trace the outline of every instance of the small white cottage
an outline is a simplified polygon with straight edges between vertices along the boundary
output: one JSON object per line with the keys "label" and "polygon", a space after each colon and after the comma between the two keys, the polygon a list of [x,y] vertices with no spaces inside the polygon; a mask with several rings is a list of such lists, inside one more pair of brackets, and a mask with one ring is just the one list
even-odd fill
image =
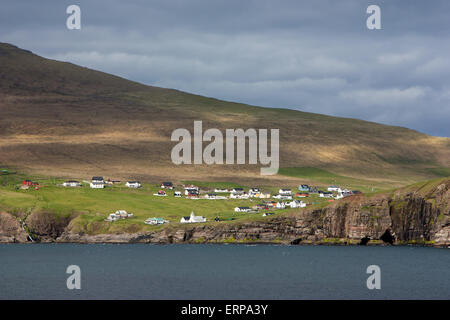
{"label": "small white cottage", "polygon": [[140,182],[138,181],[127,181],[125,185],[130,188],[140,188],[142,186]]}
{"label": "small white cottage", "polygon": [[279,194],[282,195],[291,195],[291,189],[279,189]]}
{"label": "small white cottage", "polygon": [[81,183],[77,181],[71,180],[67,181],[65,181],[62,185],[65,187],[80,187],[81,185]]}
{"label": "small white cottage", "polygon": [[104,188],[105,186],[104,182],[102,182],[92,181],[90,184],[90,188],[97,189]]}
{"label": "small white cottage", "polygon": [[195,216],[193,210],[190,215],[191,216],[186,217],[186,216],[181,218],[180,223],[199,223],[206,222],[206,218],[205,218],[202,216]]}
{"label": "small white cottage", "polygon": [[340,187],[335,185],[330,185],[332,186],[329,186],[327,190],[331,192],[341,192],[341,188]]}

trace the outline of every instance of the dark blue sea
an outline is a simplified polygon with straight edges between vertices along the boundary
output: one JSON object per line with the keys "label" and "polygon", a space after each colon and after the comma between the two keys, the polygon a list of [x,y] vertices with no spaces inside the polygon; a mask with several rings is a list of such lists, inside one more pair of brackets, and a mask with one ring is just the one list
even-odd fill
{"label": "dark blue sea", "polygon": [[[134,244],[129,245],[95,244],[2,244],[0,248],[0,299],[233,299],[446,299],[450,299],[450,249],[416,247],[310,246],[247,245],[156,245]],[[78,265],[81,272],[80,282],[81,289],[68,290],[66,283],[68,276],[66,270],[69,265]],[[368,290],[366,282],[369,276],[366,272],[369,265],[377,265],[380,269],[380,289]]]}

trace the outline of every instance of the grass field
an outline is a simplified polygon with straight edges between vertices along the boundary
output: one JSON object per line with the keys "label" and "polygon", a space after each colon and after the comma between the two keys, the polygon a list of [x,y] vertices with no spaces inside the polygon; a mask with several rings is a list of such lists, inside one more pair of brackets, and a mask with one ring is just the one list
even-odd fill
{"label": "grass field", "polygon": [[[128,188],[122,183],[101,189],[91,189],[87,183],[78,188],[67,188],[60,185],[64,180],[25,176],[21,174],[0,175],[0,209],[13,213],[29,213],[42,211],[51,212],[58,216],[79,215],[73,222],[75,230],[95,234],[99,233],[132,232],[159,228],[163,226],[150,226],[144,224],[145,219],[152,217],[161,217],[170,221],[171,225],[178,224],[182,216],[188,216],[192,211],[207,218],[208,223],[213,223],[215,217],[219,217],[224,223],[232,223],[237,221],[256,220],[264,219],[261,213],[234,213],[235,206],[246,206],[250,207],[262,202],[258,199],[241,200],[235,199],[219,200],[175,198],[172,193],[176,190],[184,191],[180,185],[173,190],[168,190],[166,198],[152,195],[160,190],[159,185],[143,184],[143,188],[135,189]],[[226,182],[212,183],[198,182],[202,192],[211,191],[215,188],[249,187]],[[133,218],[111,222],[104,221],[108,214],[117,210],[123,210],[135,214]],[[39,191],[32,188],[26,190],[18,189],[24,178],[39,182]],[[327,201],[315,195],[301,200],[315,205],[319,205]],[[266,187],[261,190],[275,193],[276,188]],[[277,210],[269,210],[281,214],[295,209]],[[198,183],[195,181],[187,181],[185,183]]]}
{"label": "grass field", "polygon": [[[173,194],[177,190],[184,192],[182,185],[175,185],[175,190],[166,190],[168,195],[164,197],[154,196],[160,189],[159,184],[143,183],[142,188],[136,189],[127,188],[123,182],[103,189],[91,189],[88,183],[84,182],[82,187],[72,188],[60,186],[64,180],[50,177],[32,176],[16,173],[10,168],[0,168],[0,209],[17,215],[39,212],[49,212],[58,216],[77,216],[72,222],[72,230],[91,234],[108,233],[133,232],[159,229],[167,226],[152,226],[144,224],[145,219],[153,217],[161,217],[171,222],[168,226],[180,226],[179,222],[182,216],[188,216],[192,210],[197,215],[201,215],[207,218],[208,223],[215,223],[214,218],[219,217],[223,223],[230,223],[263,220],[262,213],[234,213],[234,207],[243,206],[251,207],[262,202],[260,199],[242,200],[235,199],[219,200],[175,198]],[[280,176],[296,177],[298,184],[307,183],[325,191],[327,185],[336,184],[342,187],[362,190],[367,197],[374,193],[390,191],[394,188],[389,183],[368,181],[342,176],[320,169],[308,167],[302,168],[285,168],[280,170]],[[251,187],[259,187],[264,192],[269,192],[273,195],[278,192],[279,187],[271,186],[245,185],[227,182],[181,181],[185,184],[194,184],[199,186],[202,193],[213,192],[214,188],[228,188],[241,187],[247,190]],[[106,216],[118,210],[123,210],[135,214],[133,218],[111,222],[105,221]],[[301,198],[301,200],[316,207],[322,207],[329,204],[328,200],[311,194],[309,198]],[[19,189],[24,179],[30,179],[39,183],[39,190],[32,188],[25,190]],[[282,210],[270,209],[278,215],[290,213],[303,209],[286,209]],[[411,186],[423,189],[427,182],[422,182]],[[293,194],[297,190],[292,188]]]}

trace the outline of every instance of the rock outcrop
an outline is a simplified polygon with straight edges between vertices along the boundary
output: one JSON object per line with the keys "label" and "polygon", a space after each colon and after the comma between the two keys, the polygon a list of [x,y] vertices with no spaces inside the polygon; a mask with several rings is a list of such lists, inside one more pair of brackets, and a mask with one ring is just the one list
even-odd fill
{"label": "rock outcrop", "polygon": [[15,217],[8,213],[4,212],[0,212],[0,243],[27,242],[27,238],[28,234],[23,230],[19,221]]}

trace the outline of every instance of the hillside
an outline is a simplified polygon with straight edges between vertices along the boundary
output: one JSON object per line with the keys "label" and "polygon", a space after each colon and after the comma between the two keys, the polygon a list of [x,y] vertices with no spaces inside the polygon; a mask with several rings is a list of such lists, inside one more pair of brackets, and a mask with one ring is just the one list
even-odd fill
{"label": "hillside", "polygon": [[[84,178],[99,174],[108,177],[122,179],[134,178],[146,181],[172,180],[176,181],[189,180],[230,181],[248,183],[295,184],[300,179],[316,181],[317,177],[313,172],[330,174],[329,179],[363,179],[369,183],[380,183],[387,187],[404,185],[418,181],[450,175],[450,139],[434,137],[404,128],[384,125],[360,120],[334,117],[285,109],[264,108],[223,101],[173,90],[149,86],[71,64],[43,58],[9,44],[0,43],[0,165],[13,167],[31,174]],[[170,141],[171,132],[178,128],[186,128],[192,132],[194,120],[203,120],[203,128],[280,128],[280,168],[290,168],[279,171],[282,175],[261,178],[257,165],[239,166],[172,165],[169,152],[176,143]]]}

